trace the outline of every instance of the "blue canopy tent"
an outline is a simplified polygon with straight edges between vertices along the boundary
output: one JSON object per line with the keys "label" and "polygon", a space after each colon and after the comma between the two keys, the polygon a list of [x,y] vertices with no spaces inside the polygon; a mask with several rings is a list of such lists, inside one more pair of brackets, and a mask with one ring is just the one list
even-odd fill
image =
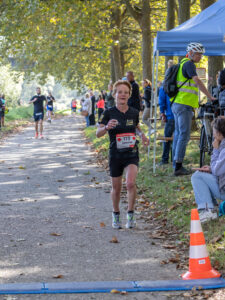
{"label": "blue canopy tent", "polygon": [[[153,88],[157,86],[158,74],[158,56],[186,56],[186,46],[191,42],[198,42],[203,44],[206,50],[205,55],[208,56],[225,56],[225,0],[218,0],[217,2],[210,6],[200,13],[172,30],[168,31],[157,32],[157,36],[154,40],[153,63],[152,80]],[[154,127],[155,131],[154,140],[154,157],[153,170],[155,173],[155,162],[156,140],[156,124],[157,92],[155,88],[154,97],[154,104],[155,108],[154,117]],[[152,106],[151,108],[150,116],[152,119]]]}

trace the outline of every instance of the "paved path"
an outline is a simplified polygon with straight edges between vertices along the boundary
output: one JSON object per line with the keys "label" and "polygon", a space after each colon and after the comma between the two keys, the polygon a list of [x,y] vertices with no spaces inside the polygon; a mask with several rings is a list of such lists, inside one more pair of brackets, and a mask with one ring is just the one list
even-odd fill
{"label": "paved path", "polygon": [[[133,231],[125,229],[117,231],[111,228],[111,219],[110,182],[108,174],[96,165],[95,157],[86,144],[82,129],[81,119],[66,117],[49,124],[45,123],[45,140],[37,140],[33,138],[34,132],[33,128],[27,128],[21,133],[7,139],[0,147],[0,237],[1,241],[0,252],[0,283],[84,281],[149,280],[178,279],[179,273],[172,264],[163,267],[159,262],[168,256],[167,251],[160,247],[160,241],[153,245],[147,235],[146,226],[139,221],[139,227]],[[60,295],[0,296],[0,299],[114,299],[124,297],[119,295],[101,294],[73,295]],[[126,297],[130,299],[168,299],[161,294],[145,293],[133,293]],[[126,203],[122,204],[121,213],[125,223]],[[113,236],[117,237],[119,243],[110,243]],[[104,223],[106,227],[101,227],[100,223]]]}

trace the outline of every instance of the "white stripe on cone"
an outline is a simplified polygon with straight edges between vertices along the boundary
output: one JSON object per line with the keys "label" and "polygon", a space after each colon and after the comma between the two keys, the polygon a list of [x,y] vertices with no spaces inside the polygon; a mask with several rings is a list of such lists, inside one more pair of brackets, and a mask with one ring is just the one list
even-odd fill
{"label": "white stripe on cone", "polygon": [[192,220],[191,223],[191,228],[190,233],[197,233],[202,232],[202,227],[200,221],[201,220]]}
{"label": "white stripe on cone", "polygon": [[200,245],[196,246],[190,246],[189,257],[191,259],[198,259],[205,258],[209,256],[208,253],[206,246],[207,245]]}

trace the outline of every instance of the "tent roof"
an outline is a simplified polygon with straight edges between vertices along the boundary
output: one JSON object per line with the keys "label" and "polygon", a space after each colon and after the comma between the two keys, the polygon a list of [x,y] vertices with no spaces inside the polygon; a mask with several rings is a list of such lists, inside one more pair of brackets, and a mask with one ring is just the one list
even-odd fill
{"label": "tent roof", "polygon": [[199,42],[203,44],[206,50],[205,55],[210,56],[220,56],[225,55],[225,0],[218,0],[217,2],[210,6],[194,17],[185,22],[177,27],[169,31],[158,32],[156,37],[154,41],[154,53],[158,50],[160,55],[167,56],[172,55],[181,56],[185,56],[186,52],[186,47],[188,43],[193,42]]}

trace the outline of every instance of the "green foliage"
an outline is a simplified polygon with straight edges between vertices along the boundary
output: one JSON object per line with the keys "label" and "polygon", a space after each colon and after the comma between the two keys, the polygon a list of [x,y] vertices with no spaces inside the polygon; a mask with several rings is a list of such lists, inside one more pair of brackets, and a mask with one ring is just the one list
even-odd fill
{"label": "green foliage", "polygon": [[9,107],[9,111],[6,115],[5,120],[6,118],[6,124],[9,121],[17,120],[21,120],[30,119],[33,115],[33,107],[31,106],[20,106],[22,107],[10,108]]}

